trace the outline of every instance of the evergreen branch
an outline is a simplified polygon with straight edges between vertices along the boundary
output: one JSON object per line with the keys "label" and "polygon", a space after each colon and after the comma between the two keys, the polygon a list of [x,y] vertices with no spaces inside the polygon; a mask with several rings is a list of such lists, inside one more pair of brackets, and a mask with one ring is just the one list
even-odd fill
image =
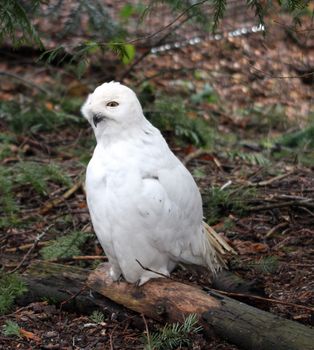
{"label": "evergreen branch", "polygon": [[[1,5],[0,14],[0,41],[4,40],[6,36],[10,38],[15,45],[20,45],[24,41],[33,41],[38,45],[40,49],[44,48],[43,44],[40,38],[38,33],[35,28],[32,24],[27,14],[26,10],[19,1],[15,0],[7,0]],[[39,7],[40,1],[34,0],[31,3],[32,12],[36,10]],[[22,38],[18,39],[16,34],[20,29],[22,32]]]}
{"label": "evergreen branch", "polygon": [[260,25],[263,25],[265,28],[264,15],[265,10],[263,7],[260,1],[261,0],[247,0],[247,2],[248,6],[254,9],[255,9],[255,16],[258,17]]}
{"label": "evergreen branch", "polygon": [[[209,0],[204,0],[193,4],[187,8],[182,12],[173,20],[166,25],[155,32],[146,36],[129,41],[129,43],[135,43],[141,41],[150,39],[154,37],[167,29],[171,27],[180,19],[185,15],[187,14],[193,9],[198,6],[200,6]],[[221,0],[224,1],[226,0]]]}
{"label": "evergreen branch", "polygon": [[220,21],[223,17],[226,9],[226,0],[213,0],[214,11],[213,16],[213,27],[212,31],[215,32],[218,26]]}
{"label": "evergreen branch", "polygon": [[302,10],[308,6],[309,2],[309,0],[287,0],[285,1],[280,1],[281,5],[286,5],[288,11],[292,12],[296,10]]}
{"label": "evergreen branch", "polygon": [[198,318],[196,314],[190,314],[184,320],[183,324],[178,323],[170,324],[166,324],[163,329],[150,335],[147,329],[147,336],[145,350],[169,350],[179,348],[186,345],[187,346],[191,345],[191,340],[190,338],[192,334],[197,334],[202,330],[202,326],[197,326],[198,322]]}

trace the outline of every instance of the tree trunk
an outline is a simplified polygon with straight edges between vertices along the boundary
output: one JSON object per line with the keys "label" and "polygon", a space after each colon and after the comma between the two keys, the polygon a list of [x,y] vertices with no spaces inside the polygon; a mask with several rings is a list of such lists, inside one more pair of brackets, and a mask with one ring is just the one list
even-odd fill
{"label": "tree trunk", "polygon": [[[308,350],[313,349],[314,339],[314,330],[296,322],[284,319],[214,292],[206,293],[196,286],[183,283],[168,279],[161,279],[153,280],[140,287],[123,282],[112,282],[107,264],[103,264],[93,272],[81,268],[46,262],[36,262],[30,266],[24,275],[25,280],[29,287],[29,292],[19,300],[21,305],[44,297],[60,303],[67,301],[62,306],[80,312],[90,312],[96,308],[101,308],[104,312],[118,314],[120,319],[128,316],[125,307],[161,322],[173,322],[182,321],[184,317],[191,313],[196,313],[205,330],[211,330],[220,337],[244,349],[251,350],[274,350]],[[104,296],[95,293],[91,296],[89,290],[83,289],[85,285]]]}

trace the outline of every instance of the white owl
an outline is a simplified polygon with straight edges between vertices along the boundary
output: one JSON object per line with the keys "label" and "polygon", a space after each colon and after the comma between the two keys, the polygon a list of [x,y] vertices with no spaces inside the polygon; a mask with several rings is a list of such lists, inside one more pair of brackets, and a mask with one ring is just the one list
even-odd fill
{"label": "white owl", "polygon": [[88,97],[81,111],[93,128],[97,141],[97,145],[87,168],[86,179],[87,201],[94,229],[111,265],[110,273],[113,280],[117,280],[122,276],[129,282],[141,285],[150,279],[170,274],[178,262],[205,266],[215,273],[222,265],[219,251],[229,246],[202,221],[203,217],[201,196],[193,177],[169,148],[161,133],[146,119],[136,95],[131,89],[115,81],[98,86]]}

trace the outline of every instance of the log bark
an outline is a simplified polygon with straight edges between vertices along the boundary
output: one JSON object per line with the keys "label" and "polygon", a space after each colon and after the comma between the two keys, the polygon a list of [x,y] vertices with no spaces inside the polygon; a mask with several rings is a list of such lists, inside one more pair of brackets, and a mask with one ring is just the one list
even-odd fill
{"label": "log bark", "polygon": [[32,302],[40,300],[47,300],[59,305],[62,305],[62,309],[91,315],[92,311],[101,309],[105,313],[111,317],[112,315],[119,320],[129,317],[127,309],[120,305],[101,295],[86,288],[86,283],[90,270],[72,266],[42,261],[37,261],[30,265],[23,275],[23,279],[29,290],[15,301],[19,306],[25,306]]}
{"label": "log bark", "polygon": [[303,325],[271,314],[214,292],[206,293],[197,287],[168,279],[162,279],[152,280],[140,287],[123,282],[117,283],[113,282],[109,275],[108,264],[103,264],[90,274],[87,283],[89,287],[117,303],[161,322],[173,322],[182,321],[184,317],[191,313],[196,313],[204,327],[210,327],[216,335],[244,349],[251,350],[308,350],[313,349],[314,339],[314,330]]}
{"label": "log bark", "polygon": [[[206,293],[196,286],[183,283],[168,279],[159,279],[153,280],[140,287],[123,282],[111,282],[108,265],[104,264],[92,272],[81,268],[45,262],[36,262],[29,267],[24,275],[24,279],[30,288],[28,294],[18,301],[21,305],[45,297],[60,303],[67,301],[63,307],[85,313],[100,307],[104,312],[118,314],[118,319],[128,317],[127,309],[143,314],[160,322],[175,322],[182,321],[189,313],[197,313],[200,322],[206,330],[210,329],[218,336],[244,349],[251,350],[308,350],[313,349],[314,339],[314,330],[296,322],[290,321],[224,296],[212,291]],[[94,291],[92,297],[88,289],[82,290],[86,285]]]}

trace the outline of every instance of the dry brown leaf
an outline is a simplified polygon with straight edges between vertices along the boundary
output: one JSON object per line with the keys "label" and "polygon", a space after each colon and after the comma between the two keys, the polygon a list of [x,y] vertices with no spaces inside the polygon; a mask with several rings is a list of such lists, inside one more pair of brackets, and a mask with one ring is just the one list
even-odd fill
{"label": "dry brown leaf", "polygon": [[45,104],[45,106],[49,111],[50,109],[50,111],[54,109],[54,105],[50,102],[48,100]]}
{"label": "dry brown leaf", "polygon": [[269,250],[269,246],[267,244],[261,243],[256,243],[249,241],[235,240],[232,242],[237,251],[242,255],[249,254],[254,254],[266,252]]}
{"label": "dry brown leaf", "polygon": [[19,333],[20,331],[20,335],[28,340],[32,340],[36,342],[36,343],[40,343],[41,342],[41,338],[37,336],[37,335],[32,332],[28,331],[23,328],[20,328]]}

